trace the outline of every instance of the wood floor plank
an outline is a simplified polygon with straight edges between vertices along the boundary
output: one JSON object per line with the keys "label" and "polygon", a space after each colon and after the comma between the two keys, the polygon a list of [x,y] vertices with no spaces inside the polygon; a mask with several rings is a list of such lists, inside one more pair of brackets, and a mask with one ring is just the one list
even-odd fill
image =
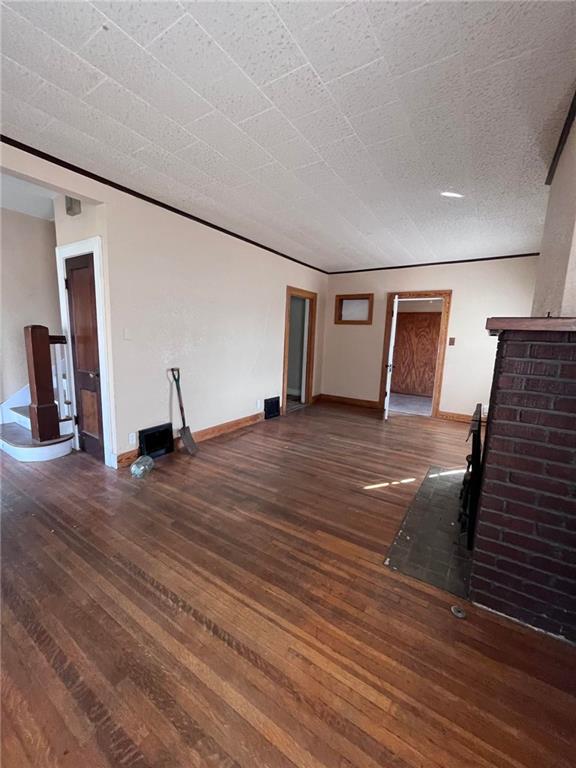
{"label": "wood floor plank", "polygon": [[7,764],[61,768],[207,768],[568,768],[572,763],[576,725],[576,649],[470,605],[466,622],[457,622],[449,612],[454,597],[384,567],[384,556],[428,467],[461,468],[467,451],[465,425],[394,414],[387,425],[365,410],[321,405],[204,443],[195,458],[180,453],[160,460],[144,482],[106,468],[86,455],[76,454],[46,464],[20,464],[2,455],[2,547],[3,705],[7,724],[2,733],[2,755]]}

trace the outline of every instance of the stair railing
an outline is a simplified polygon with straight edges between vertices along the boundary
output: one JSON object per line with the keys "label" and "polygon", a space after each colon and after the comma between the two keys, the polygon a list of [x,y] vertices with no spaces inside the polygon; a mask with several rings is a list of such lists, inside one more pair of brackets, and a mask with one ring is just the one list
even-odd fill
{"label": "stair railing", "polygon": [[49,335],[49,339],[52,363],[52,370],[54,374],[54,381],[53,385],[58,411],[60,422],[68,420],[72,417],[71,408],[71,402],[69,382],[67,367],[67,357],[65,353],[64,347],[67,343],[66,337],[59,335]]}

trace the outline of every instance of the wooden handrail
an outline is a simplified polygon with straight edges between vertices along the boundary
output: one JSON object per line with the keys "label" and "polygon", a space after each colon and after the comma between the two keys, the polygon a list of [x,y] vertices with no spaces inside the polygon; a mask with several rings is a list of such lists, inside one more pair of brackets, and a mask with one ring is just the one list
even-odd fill
{"label": "wooden handrail", "polygon": [[24,328],[31,402],[30,409],[31,432],[33,438],[41,442],[55,439],[60,436],[58,407],[55,402],[54,394],[50,348],[50,335],[47,327],[39,325],[31,325]]}

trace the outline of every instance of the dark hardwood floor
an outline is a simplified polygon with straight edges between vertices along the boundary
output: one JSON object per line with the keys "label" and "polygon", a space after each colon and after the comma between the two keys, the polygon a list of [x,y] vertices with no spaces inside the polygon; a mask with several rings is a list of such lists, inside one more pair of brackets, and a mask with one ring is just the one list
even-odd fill
{"label": "dark hardwood floor", "polygon": [[[133,480],[127,471],[113,472],[87,456],[76,454],[45,464],[19,464],[2,454],[2,749],[5,768],[125,768],[206,766],[256,768],[469,768],[567,768],[574,765],[576,722],[576,653],[572,647],[468,605],[468,620],[456,621],[448,611],[455,598],[384,568],[383,559],[409,503],[429,465],[463,466],[466,425],[395,414],[385,426],[368,411],[315,405],[233,435],[203,443],[196,457],[178,455],[162,459],[145,481]],[[369,489],[365,486],[413,479],[409,482]]]}

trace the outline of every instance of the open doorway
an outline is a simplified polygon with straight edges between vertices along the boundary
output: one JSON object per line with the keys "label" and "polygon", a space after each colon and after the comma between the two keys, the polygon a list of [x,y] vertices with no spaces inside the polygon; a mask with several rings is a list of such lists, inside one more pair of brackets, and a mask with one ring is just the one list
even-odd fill
{"label": "open doorway", "polygon": [[317,294],[289,286],[287,290],[286,301],[286,315],[282,412],[285,414],[303,407],[311,402],[312,394],[314,359],[314,348]]}
{"label": "open doorway", "polygon": [[381,401],[385,420],[391,412],[397,412],[425,416],[438,416],[451,295],[451,291],[431,291],[427,292],[401,292],[389,294],[381,384]]}

